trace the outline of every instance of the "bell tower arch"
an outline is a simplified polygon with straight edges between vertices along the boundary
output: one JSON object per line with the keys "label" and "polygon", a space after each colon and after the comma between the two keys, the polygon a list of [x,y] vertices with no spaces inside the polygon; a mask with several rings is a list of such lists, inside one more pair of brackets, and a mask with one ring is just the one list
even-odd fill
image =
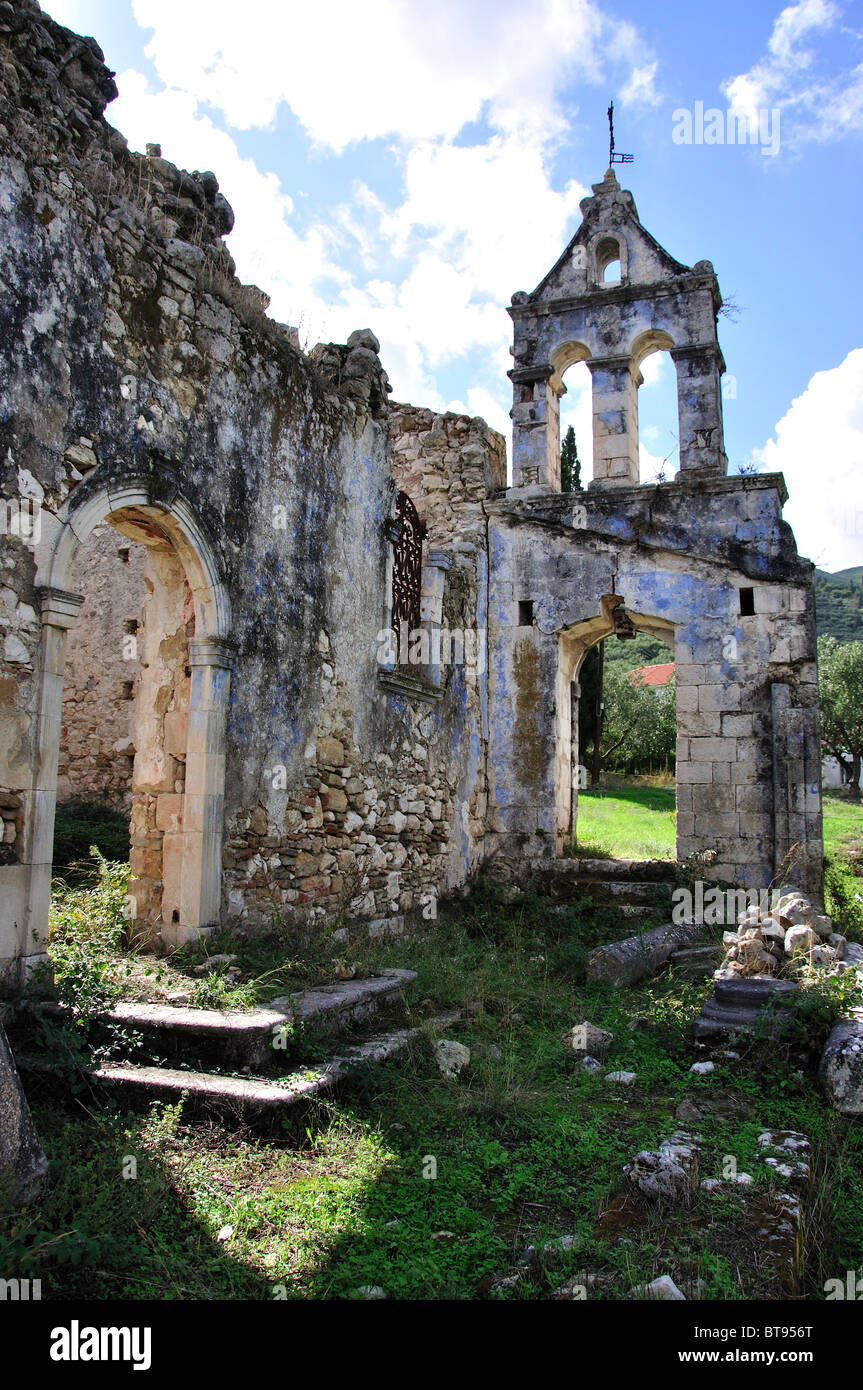
{"label": "bell tower arch", "polygon": [[673,259],[640,223],[632,193],[621,189],[611,168],[589,197],[581,201],[582,224],[559,260],[532,293],[514,293],[509,311],[514,322],[513,367],[509,373],[513,386],[513,487],[548,492],[560,492],[560,399],[565,390],[561,375],[572,362],[585,360],[592,377],[593,488],[637,485],[639,481],[638,446],[638,389],[642,382],[639,364],[650,351],[669,350],[677,373],[681,474],[723,476],[728,472],[724,444],[720,380],[725,367],[717,335],[717,316],[723,302],[712,263],[703,259],[690,268]]}

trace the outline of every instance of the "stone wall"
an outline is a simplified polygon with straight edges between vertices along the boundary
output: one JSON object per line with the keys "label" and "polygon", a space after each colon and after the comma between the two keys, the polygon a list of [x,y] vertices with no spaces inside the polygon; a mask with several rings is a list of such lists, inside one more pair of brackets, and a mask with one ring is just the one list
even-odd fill
{"label": "stone wall", "polygon": [[135,687],[140,673],[139,649],[141,616],[145,595],[146,550],[118,534],[110,525],[99,526],[87,542],[82,588],[85,600],[68,644],[63,693],[63,719],[57,789],[59,803],[72,798],[100,798],[125,811],[131,809],[134,736]]}
{"label": "stone wall", "polygon": [[780,474],[691,481],[684,475],[663,486],[489,501],[490,518],[490,799],[488,847],[511,859],[540,854],[549,841],[561,848],[571,825],[571,691],[585,653],[600,638],[614,639],[614,611],[621,606],[637,629],[662,638],[674,647],[677,707],[677,855],[681,861],[709,849],[713,859],[701,868],[703,876],[758,889],[784,879],[819,894],[822,862],[815,616],[810,563],[799,557],[780,514],[786,493]]}
{"label": "stone wall", "polygon": [[[461,883],[489,856],[505,857],[511,870],[566,837],[572,818],[572,692],[584,652],[622,618],[674,645],[678,679],[679,855],[713,848],[713,875],[760,887],[791,857],[800,886],[820,890],[821,842],[812,571],[783,521],[781,477],[725,478],[715,316],[721,301],[712,265],[680,266],[640,225],[632,198],[608,176],[584,205],[585,224],[535,294],[513,296],[515,487],[506,493],[505,442],[481,421],[390,403],[377,340],[368,328],[303,355],[294,330],[267,317],[267,295],[238,281],[224,239],[234,220],[213,173],[176,169],[155,145],[135,155],[102,114],[117,91],[97,44],[53,23],[33,0],[0,6],[0,497],[38,512],[38,527],[3,536],[0,585],[0,962],[38,955],[47,919],[67,649],[70,655],[64,775],[69,784],[117,778],[88,708],[87,563],[107,623],[132,621],[125,591],[110,589],[108,529],[147,550],[133,738],[133,894],[140,930],[173,946],[218,923],[309,925],[322,918],[434,919],[437,896]],[[678,365],[682,475],[667,487],[637,487],[637,365],[649,351],[670,349]],[[556,408],[567,365],[591,358],[600,468],[588,494],[561,496]],[[411,502],[423,528],[418,657],[390,643],[394,586]],[[621,256],[621,284],[601,281],[610,245]]]}
{"label": "stone wall", "polygon": [[[39,538],[4,540],[3,663],[0,673],[0,802],[15,837],[0,868],[4,910],[0,958],[29,952],[45,919],[67,634],[76,624],[86,583],[88,538],[94,517],[149,548],[150,608],[161,616],[141,634],[150,660],[178,631],[170,610],[176,581],[154,573],[156,551],[170,551],[190,586],[194,612],[185,781],[180,775],[178,686],[167,679],[168,707],[138,699],[133,836],[141,924],[170,943],[218,920],[262,923],[343,912],[371,918],[420,909],[476,862],[484,753],[480,687],[459,667],[435,693],[380,681],[379,634],[386,621],[390,542],[386,530],[393,492],[386,381],[374,335],[365,330],[303,356],[293,330],[266,317],[266,295],[237,281],[223,238],[233,221],[214,174],[179,171],[156,150],[134,155],[101,114],[116,90],[94,41],[79,39],[23,0],[0,14],[0,242],[6,295],[0,310],[3,367],[0,452],[3,496],[32,496],[41,506]],[[451,504],[466,532],[456,543],[444,602],[463,625],[478,630],[486,583],[476,461],[488,454],[499,473],[503,445],[480,424],[452,420],[444,464]],[[161,757],[165,777],[153,786],[149,770]]]}

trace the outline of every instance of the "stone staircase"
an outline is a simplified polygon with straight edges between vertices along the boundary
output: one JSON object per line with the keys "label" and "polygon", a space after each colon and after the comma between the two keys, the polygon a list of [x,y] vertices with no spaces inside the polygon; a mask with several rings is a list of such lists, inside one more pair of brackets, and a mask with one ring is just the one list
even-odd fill
{"label": "stone staircase", "polygon": [[658,860],[577,859],[555,859],[537,869],[533,879],[534,887],[551,898],[562,908],[589,897],[599,905],[615,907],[623,919],[635,922],[669,920],[677,865],[672,861]]}
{"label": "stone staircase", "polygon": [[[396,1055],[425,1031],[434,1032],[458,1022],[460,1014],[450,1014],[413,1027],[399,1026],[371,1035],[370,1020],[384,1012],[390,1025],[405,1018],[404,992],[417,976],[410,970],[388,970],[373,978],[335,983],[270,1001],[266,1007],[245,1011],[225,1011],[131,1001],[123,1001],[96,1017],[96,1032],[109,1035],[113,1026],[142,1035],[149,1055],[160,1059],[146,1065],[124,1060],[94,1066],[87,1074],[94,1086],[130,1103],[187,1098],[187,1111],[192,1114],[214,1112],[248,1120],[281,1113],[300,1102],[312,1100],[347,1082],[370,1063],[381,1063]],[[21,1070],[43,1076],[51,1074],[51,1061],[23,1050],[16,1054]],[[322,1041],[333,1046],[335,1053],[322,1062],[302,1059],[304,1053],[320,1053]],[[35,1006],[58,1016],[66,1012],[57,1004]]]}

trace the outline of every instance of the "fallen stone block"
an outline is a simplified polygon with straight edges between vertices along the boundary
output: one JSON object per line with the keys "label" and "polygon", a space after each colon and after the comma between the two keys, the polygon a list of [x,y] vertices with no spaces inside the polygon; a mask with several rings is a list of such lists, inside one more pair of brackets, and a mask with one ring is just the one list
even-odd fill
{"label": "fallen stone block", "polygon": [[695,1040],[704,1041],[736,1033],[762,1033],[766,1036],[773,1036],[780,1032],[791,1016],[793,1001],[799,987],[792,982],[757,976],[742,977],[733,976],[725,979],[716,979],[713,996],[705,1001],[694,1027]]}
{"label": "fallen stone block", "polygon": [[589,981],[619,986],[627,986],[651,975],[661,968],[679,947],[702,940],[711,929],[699,921],[677,925],[660,926],[645,932],[598,948],[592,952],[588,960],[587,977]]}
{"label": "fallen stone block", "polygon": [[819,1066],[818,1081],[830,1102],[840,1113],[848,1115],[863,1115],[863,1017],[858,1010],[853,1017],[841,1020],[835,1025],[826,1042]]}
{"label": "fallen stone block", "polygon": [[564,1041],[574,1052],[599,1057],[604,1056],[609,1049],[613,1040],[613,1034],[586,1021],[575,1025],[566,1033]]}
{"label": "fallen stone block", "polygon": [[631,1291],[631,1297],[664,1301],[686,1301],[686,1296],[676,1285],[669,1275],[662,1275],[647,1285],[637,1286]]}

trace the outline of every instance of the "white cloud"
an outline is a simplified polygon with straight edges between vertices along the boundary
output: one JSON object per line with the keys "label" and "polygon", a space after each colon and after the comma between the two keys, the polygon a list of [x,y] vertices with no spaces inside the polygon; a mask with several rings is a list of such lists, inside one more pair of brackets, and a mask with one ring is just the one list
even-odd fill
{"label": "white cloud", "polygon": [[[767,53],[749,70],[722,84],[733,111],[757,122],[759,111],[775,109],[793,120],[783,122],[783,141],[794,146],[808,140],[822,142],[846,136],[850,131],[863,129],[863,63],[831,71],[829,61],[819,43],[841,23],[842,9],[832,0],[801,0],[781,10],[768,41]],[[860,36],[846,29],[842,32],[850,51],[855,41],[860,51]]]}
{"label": "white cloud", "polygon": [[438,0],[433,6],[417,0],[334,0],[316,6],[303,0],[244,0],[241,17],[233,0],[132,0],[137,23],[154,31],[146,50],[165,85],[184,89],[222,111],[235,130],[269,126],[282,102],[289,105],[314,142],[338,152],[352,142],[397,134],[408,141],[451,137],[486,110],[499,130],[556,131],[562,124],[555,96],[563,84],[579,78],[599,81],[611,62],[639,68],[631,99],[655,101],[650,57],[632,27],[605,17],[594,0],[536,0],[527,10],[521,0]]}
{"label": "white cloud", "polygon": [[[229,0],[132,0],[136,20],[152,32],[145,49],[165,87],[156,90],[135,70],[119,74],[120,97],[108,114],[136,148],[159,141],[166,157],[181,166],[214,169],[237,217],[229,243],[240,277],[269,292],[273,317],[298,325],[304,345],[328,338],[343,341],[355,327],[370,326],[378,336],[396,398],[446,410],[454,367],[466,381],[461,393],[508,432],[511,323],[505,310],[514,289],[534,287],[569,239],[585,187],[574,179],[553,188],[551,160],[566,130],[559,94],[573,101],[573,83],[604,81],[612,70],[629,104],[655,104],[657,63],[634,26],[605,17],[594,0],[537,0],[527,16],[521,0],[441,0],[433,7],[416,0],[332,0],[326,8],[290,0],[245,0],[241,21]],[[283,104],[290,108],[319,150],[338,155],[354,142],[386,137],[404,186],[396,202],[359,179],[343,202],[309,213],[313,205],[289,196],[276,174],[241,156],[231,131],[268,126]],[[464,125],[481,117],[489,132],[481,143],[464,143]],[[86,0],[57,0],[77,14]]]}
{"label": "white cloud", "polygon": [[852,350],[838,367],[816,373],[776,427],[774,436],[754,457],[765,471],[783,471],[791,495],[783,516],[793,527],[800,553],[831,572],[863,563],[863,348]]}
{"label": "white cloud", "polygon": [[[527,272],[529,284],[539,279],[565,244],[583,187],[572,179],[561,192],[552,188],[541,144],[517,134],[495,136],[480,147],[421,141],[406,156],[404,200],[391,210],[363,183],[355,184],[350,203],[334,209],[326,222],[298,225],[295,205],[273,172],[262,172],[251,159],[241,158],[233,137],[200,112],[193,96],[176,88],[152,92],[142,74],[127,70],[118,77],[120,94],[110,116],[137,149],[152,141],[162,143],[164,156],[181,166],[214,169],[237,217],[229,244],[242,279],[255,282],[272,296],[272,316],[299,325],[303,337],[344,339],[357,326],[370,326],[377,333],[396,397],[444,409],[447,403],[434,378],[439,370],[474,353],[480,354],[472,370],[477,387],[494,391],[503,410],[512,326],[504,308]],[[358,252],[363,274],[345,269],[348,243]],[[525,195],[512,205],[511,190],[517,185]]]}
{"label": "white cloud", "polygon": [[470,388],[467,394],[468,402],[468,414],[482,417],[490,427],[496,430],[509,439],[511,432],[511,424],[508,411],[492,393],[482,388]]}
{"label": "white cloud", "polygon": [[350,278],[337,262],[333,230],[316,225],[301,235],[292,226],[294,205],[274,172],[261,172],[252,159],[242,158],[232,137],[198,112],[196,102],[188,93],[171,88],[152,93],[144,76],[128,70],[118,77],[120,95],[109,114],[134,148],[143,149],[147,141],[162,143],[164,156],[181,167],[215,170],[223,191],[238,215],[229,244],[243,279],[258,284],[271,295],[273,316],[297,324],[301,318],[313,327],[326,311],[313,287],[322,277],[348,287]]}

